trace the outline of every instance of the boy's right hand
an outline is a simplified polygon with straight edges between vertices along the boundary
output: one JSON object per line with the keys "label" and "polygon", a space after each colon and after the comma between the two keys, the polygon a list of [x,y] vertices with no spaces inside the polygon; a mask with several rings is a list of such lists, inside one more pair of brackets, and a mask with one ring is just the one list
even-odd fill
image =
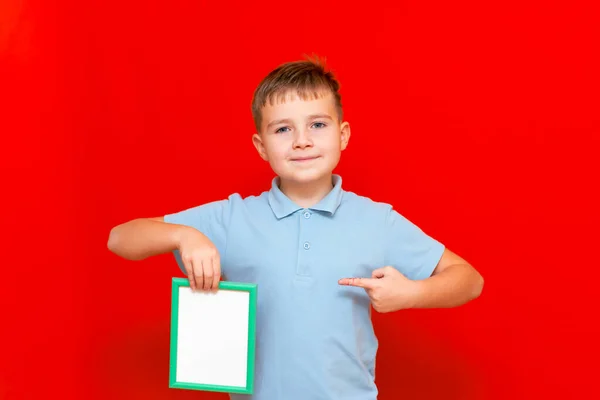
{"label": "boy's right hand", "polygon": [[178,247],[187,275],[192,290],[196,290],[217,291],[221,276],[220,257],[217,249],[210,239],[196,229],[189,227],[184,227],[179,236]]}

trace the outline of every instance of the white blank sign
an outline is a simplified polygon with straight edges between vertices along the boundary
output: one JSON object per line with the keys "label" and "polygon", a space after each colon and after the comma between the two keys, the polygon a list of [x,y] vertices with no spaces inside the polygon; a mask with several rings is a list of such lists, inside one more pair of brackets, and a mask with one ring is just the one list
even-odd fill
{"label": "white blank sign", "polygon": [[216,293],[192,291],[186,278],[173,278],[172,297],[170,387],[185,389],[251,394],[253,385],[256,301],[256,285],[243,283],[221,282]]}

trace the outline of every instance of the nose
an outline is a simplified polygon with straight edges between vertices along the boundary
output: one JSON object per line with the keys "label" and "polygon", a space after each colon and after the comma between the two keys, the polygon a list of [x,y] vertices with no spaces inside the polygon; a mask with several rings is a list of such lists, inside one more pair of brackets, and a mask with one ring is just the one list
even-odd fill
{"label": "nose", "polygon": [[299,129],[295,131],[293,146],[293,147],[297,149],[301,149],[312,146],[312,141],[310,137],[308,132],[304,129]]}

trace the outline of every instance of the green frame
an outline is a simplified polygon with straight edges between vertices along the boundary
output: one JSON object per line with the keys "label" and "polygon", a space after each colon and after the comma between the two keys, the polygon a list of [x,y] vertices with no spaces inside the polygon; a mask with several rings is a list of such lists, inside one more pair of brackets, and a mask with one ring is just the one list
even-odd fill
{"label": "green frame", "polygon": [[188,279],[184,278],[172,278],[171,330],[170,335],[170,351],[169,384],[170,388],[241,394],[253,394],[254,380],[255,347],[257,295],[257,284],[233,282],[219,282],[219,289],[224,290],[232,290],[249,292],[249,312],[247,370],[246,387],[201,384],[185,382],[179,382],[176,380],[177,372],[178,318],[179,292],[180,287],[190,287]]}

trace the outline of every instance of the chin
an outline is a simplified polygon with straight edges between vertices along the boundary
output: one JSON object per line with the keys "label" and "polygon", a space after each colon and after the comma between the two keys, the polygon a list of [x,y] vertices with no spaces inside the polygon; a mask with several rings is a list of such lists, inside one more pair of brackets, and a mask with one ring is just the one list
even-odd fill
{"label": "chin", "polygon": [[308,170],[302,171],[296,171],[279,174],[281,178],[289,182],[304,183],[310,183],[318,181],[329,176],[331,176],[332,172],[328,170],[324,171]]}

